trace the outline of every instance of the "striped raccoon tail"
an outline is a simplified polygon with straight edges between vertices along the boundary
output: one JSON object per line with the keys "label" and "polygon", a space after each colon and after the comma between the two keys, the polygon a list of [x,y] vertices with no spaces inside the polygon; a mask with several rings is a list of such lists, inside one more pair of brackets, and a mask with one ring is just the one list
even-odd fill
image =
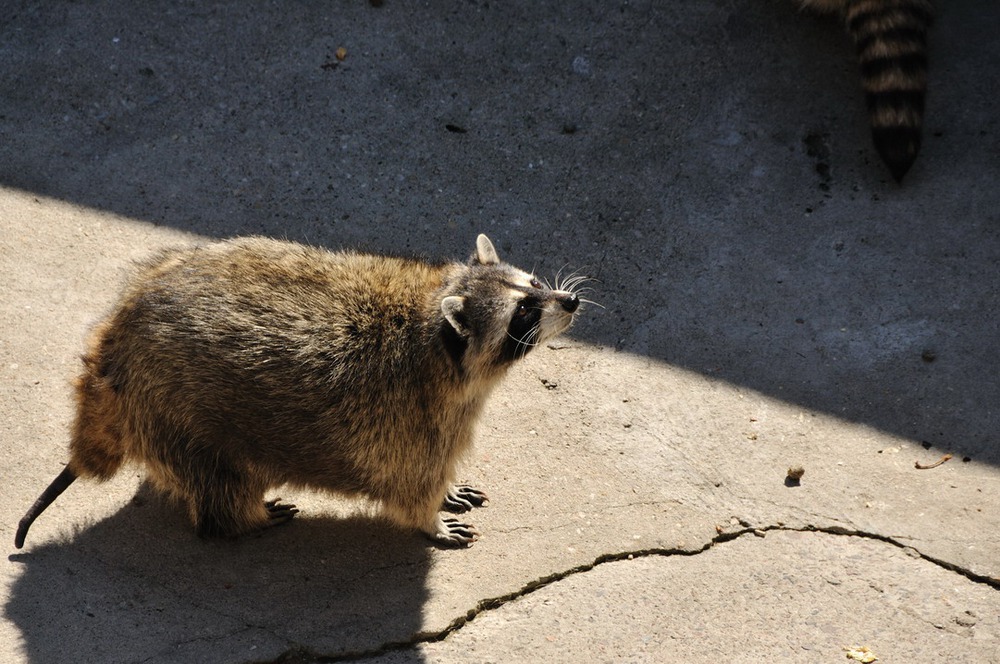
{"label": "striped raccoon tail", "polygon": [[920,148],[927,80],[927,60],[926,35],[932,19],[932,6],[929,0],[846,0],[845,15],[847,29],[855,44],[869,113],[874,145],[896,180],[900,181],[914,163]]}

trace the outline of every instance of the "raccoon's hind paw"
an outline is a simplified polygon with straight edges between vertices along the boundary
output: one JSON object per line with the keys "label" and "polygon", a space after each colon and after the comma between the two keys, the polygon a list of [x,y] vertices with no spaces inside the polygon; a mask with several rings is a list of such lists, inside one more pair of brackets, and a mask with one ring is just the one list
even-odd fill
{"label": "raccoon's hind paw", "polygon": [[455,547],[469,547],[479,539],[479,533],[477,529],[470,524],[463,523],[452,517],[438,518],[437,530],[432,536],[435,542],[446,546]]}
{"label": "raccoon's hind paw", "polygon": [[449,486],[446,496],[443,502],[442,509],[449,512],[456,513],[462,513],[470,510],[475,507],[483,507],[488,506],[489,502],[488,496],[483,492],[469,485],[453,485]]}
{"label": "raccoon's hind paw", "polygon": [[264,525],[268,526],[275,525],[286,522],[292,519],[299,511],[294,505],[280,503],[280,497],[269,501],[265,501],[264,506],[267,511],[269,521]]}

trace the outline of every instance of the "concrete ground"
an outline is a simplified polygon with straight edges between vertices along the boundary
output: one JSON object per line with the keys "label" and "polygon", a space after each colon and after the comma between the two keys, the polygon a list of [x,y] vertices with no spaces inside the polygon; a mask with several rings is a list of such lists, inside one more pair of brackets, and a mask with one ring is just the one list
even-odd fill
{"label": "concrete ground", "polygon": [[[0,662],[629,661],[844,661],[865,646],[882,662],[1000,662],[1000,267],[1000,118],[997,114],[1000,6],[971,0],[942,1],[931,36],[931,77],[923,152],[900,187],[872,150],[851,44],[835,20],[800,13],[792,2],[504,1],[420,2],[26,2],[0,6],[0,447],[4,463],[0,532],[10,551],[1,573]],[[65,462],[73,378],[87,328],[109,307],[130,264],[160,247],[238,234],[265,234],[329,246],[465,257],[479,232],[490,234],[504,259],[546,275],[577,268],[595,278],[593,300],[569,335],[527,357],[495,394],[462,475],[493,498],[473,519],[484,535],[470,550],[436,550],[418,535],[394,530],[359,506],[320,495],[282,494],[303,510],[291,525],[233,542],[200,542],[182,515],[143,485],[137,468],[101,485],[78,481],[37,521],[23,550],[12,547],[16,522]],[[791,465],[806,469],[799,485],[785,480]]]}

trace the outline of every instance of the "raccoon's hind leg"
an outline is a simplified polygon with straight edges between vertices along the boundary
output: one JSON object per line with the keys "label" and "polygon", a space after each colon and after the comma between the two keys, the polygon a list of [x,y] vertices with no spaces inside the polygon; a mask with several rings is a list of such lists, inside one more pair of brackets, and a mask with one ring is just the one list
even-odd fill
{"label": "raccoon's hind leg", "polygon": [[268,520],[264,527],[267,527],[283,523],[293,518],[299,511],[294,504],[290,504],[280,503],[281,497],[264,502],[264,507],[268,514]]}
{"label": "raccoon's hind leg", "polygon": [[191,513],[198,536],[203,538],[226,537],[235,537],[254,532],[289,521],[300,511],[293,505],[279,502],[280,498],[268,501],[261,500],[261,491],[251,490],[247,487],[230,484],[224,491],[208,490],[191,499]]}
{"label": "raccoon's hind leg", "polygon": [[445,496],[441,509],[453,513],[463,513],[477,507],[484,507],[489,505],[489,497],[483,492],[469,485],[463,484],[458,485],[450,485]]}
{"label": "raccoon's hind leg", "polygon": [[230,466],[224,460],[214,459],[206,463],[203,458],[192,463],[189,459],[186,472],[174,476],[180,478],[178,484],[171,492],[179,496],[187,503],[188,513],[199,537],[205,538],[222,537],[235,537],[289,521],[298,511],[294,505],[280,503],[280,498],[268,501],[263,499],[268,484],[250,473]]}
{"label": "raccoon's hind leg", "polygon": [[204,538],[227,537],[235,537],[260,530],[289,521],[300,511],[291,504],[280,503],[280,498],[267,501],[262,500],[262,491],[252,488],[247,484],[228,482],[225,488],[204,488],[196,494],[189,497],[189,511],[198,536]]}

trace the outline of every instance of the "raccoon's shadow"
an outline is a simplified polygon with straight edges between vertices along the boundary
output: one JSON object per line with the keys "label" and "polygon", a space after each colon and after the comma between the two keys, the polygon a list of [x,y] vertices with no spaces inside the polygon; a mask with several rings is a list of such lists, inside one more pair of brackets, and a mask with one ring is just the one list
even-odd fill
{"label": "raccoon's shadow", "polygon": [[24,567],[6,603],[5,617],[19,627],[29,662],[83,661],[268,661],[284,653],[308,648],[309,653],[327,656],[373,650],[386,643],[404,641],[420,630],[430,549],[420,536],[402,532],[373,519],[300,516],[288,524],[232,541],[200,541],[174,507],[143,486],[131,503],[112,516],[81,531],[73,537],[10,556],[11,563]]}

